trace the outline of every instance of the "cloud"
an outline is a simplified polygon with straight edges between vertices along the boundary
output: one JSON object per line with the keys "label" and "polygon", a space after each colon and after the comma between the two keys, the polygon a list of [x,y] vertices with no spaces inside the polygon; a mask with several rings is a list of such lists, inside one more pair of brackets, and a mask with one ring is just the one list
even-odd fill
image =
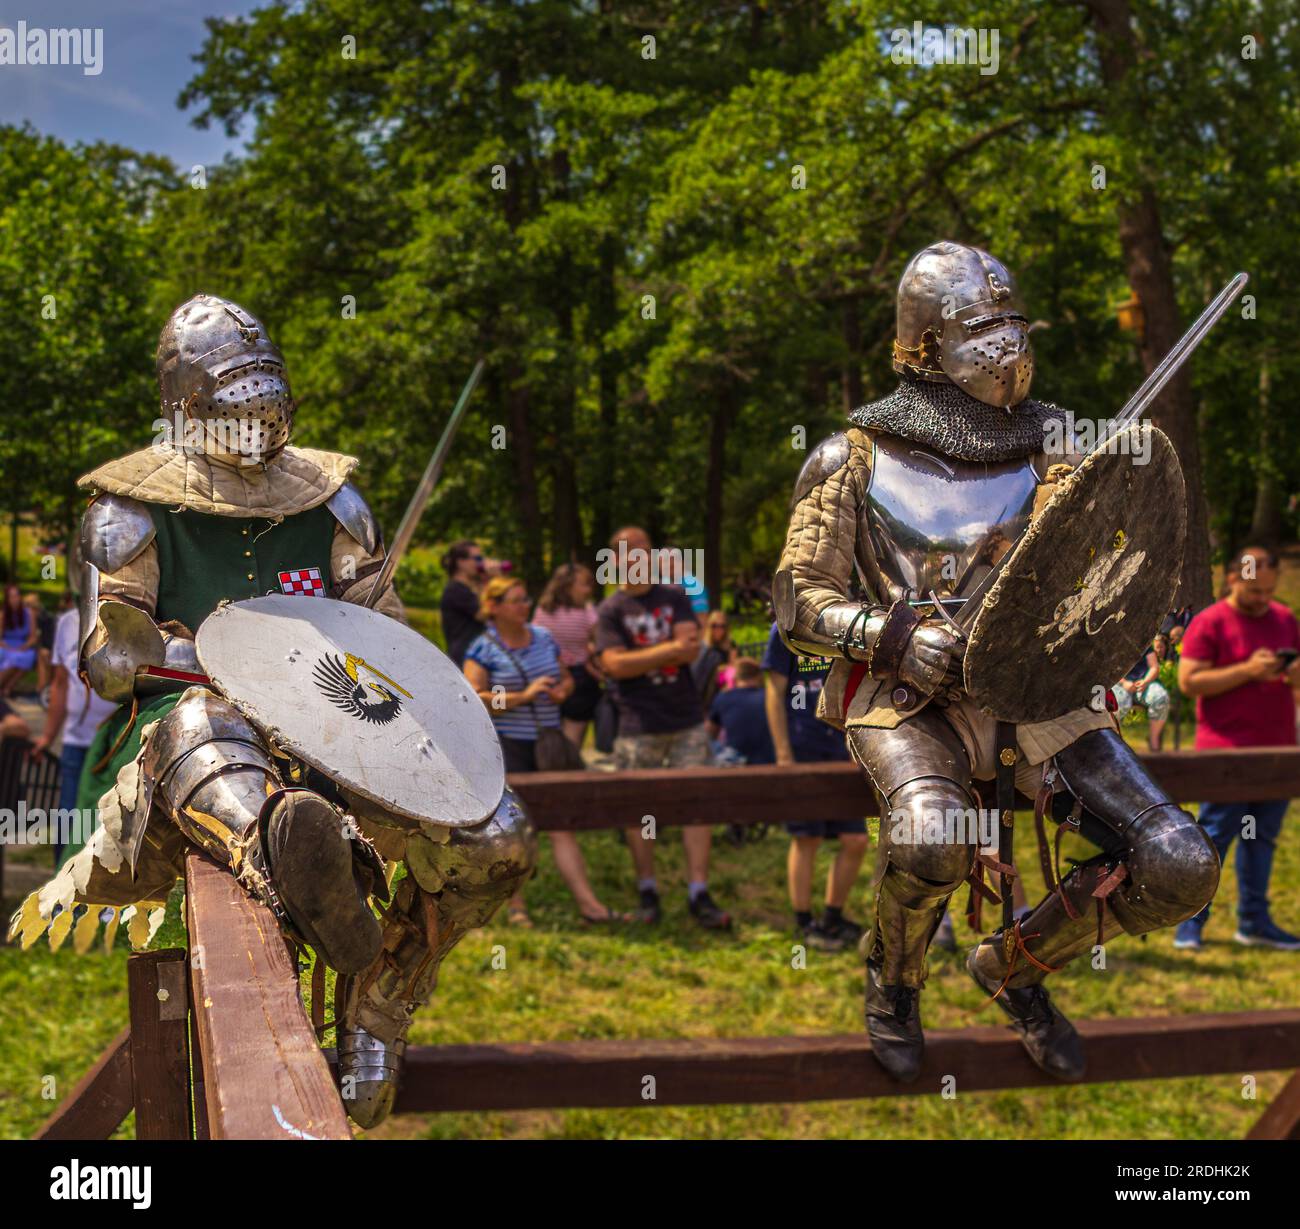
{"label": "cloud", "polygon": [[105,106],[153,120],[157,118],[157,108],[130,90],[82,77],[46,71],[41,83],[55,90],[90,100],[98,106]]}

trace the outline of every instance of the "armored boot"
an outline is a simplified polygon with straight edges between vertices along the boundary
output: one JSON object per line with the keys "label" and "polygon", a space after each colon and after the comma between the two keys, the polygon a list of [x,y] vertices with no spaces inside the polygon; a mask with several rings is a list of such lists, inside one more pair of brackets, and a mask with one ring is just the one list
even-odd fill
{"label": "armored boot", "polygon": [[350,1117],[362,1127],[375,1127],[389,1115],[396,1096],[407,1035],[414,1012],[433,995],[442,960],[469,930],[483,926],[529,877],[536,861],[536,836],[525,808],[509,788],[493,817],[474,827],[439,830],[444,842],[436,843],[432,826],[408,837],[405,858],[408,874],[395,889],[379,954],[364,971],[336,987],[337,1000],[339,1081],[342,1099]]}
{"label": "armored boot", "polygon": [[361,970],[374,960],[380,949],[382,931],[367,900],[377,886],[373,868],[355,856],[356,840],[348,836],[344,815],[317,793],[294,788],[272,797],[262,843],[268,879],[298,933],[336,972],[345,973]]}
{"label": "armored boot", "polygon": [[[976,946],[968,955],[967,968],[975,982],[993,998],[1010,1019],[1031,1059],[1040,1069],[1062,1081],[1077,1081],[1086,1074],[1086,1062],[1082,1042],[1075,1028],[1053,1003],[1042,982],[1046,975],[1099,941],[1096,902],[1090,895],[1097,880],[1094,862],[1076,868],[1062,883],[1059,892],[1049,896],[1008,932],[1000,931]],[[1113,917],[1106,913],[1102,941],[1122,929]]]}
{"label": "armored boot", "polygon": [[1086,1061],[1081,1040],[1073,1025],[1054,1005],[1046,989],[1039,982],[1020,988],[1004,987],[995,972],[986,972],[984,966],[997,963],[989,957],[989,949],[1001,947],[1000,935],[982,943],[970,952],[967,966],[976,983],[990,995],[996,995],[996,1002],[1009,1017],[1031,1059],[1043,1071],[1063,1081],[1078,1081],[1086,1074]]}
{"label": "armored boot", "polygon": [[919,1012],[920,990],[898,984],[890,985],[884,983],[882,965],[869,959],[866,965],[865,1022],[873,1054],[889,1074],[900,1082],[908,1083],[917,1079],[924,1052],[924,1039]]}
{"label": "armored boot", "polygon": [[373,961],[380,949],[381,931],[367,900],[383,867],[336,807],[311,790],[283,787],[269,752],[253,726],[226,700],[202,688],[190,688],[150,735],[141,768],[153,782],[156,798],[186,836],[231,870],[250,893],[270,907],[281,922],[315,948],[325,963],[342,973],[360,971]]}
{"label": "armored boot", "polygon": [[866,943],[865,1023],[875,1057],[895,1079],[909,1083],[918,1076],[925,1046],[918,1005],[926,974],[926,953],[954,889],[952,884],[933,884],[891,864],[880,879],[877,895],[875,924]]}

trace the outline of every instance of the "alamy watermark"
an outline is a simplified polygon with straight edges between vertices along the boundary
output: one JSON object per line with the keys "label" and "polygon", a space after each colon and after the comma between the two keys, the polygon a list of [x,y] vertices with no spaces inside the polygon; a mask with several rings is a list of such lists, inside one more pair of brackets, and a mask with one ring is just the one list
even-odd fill
{"label": "alamy watermark", "polygon": [[85,76],[96,76],[103,72],[103,28],[51,28],[29,27],[26,21],[18,21],[16,28],[0,25],[0,66],[80,66]]}
{"label": "alamy watermark", "polygon": [[981,75],[993,75],[998,72],[1000,31],[996,29],[928,25],[918,19],[909,27],[896,28],[890,32],[891,60],[897,64],[913,64],[925,67],[941,64],[950,65],[978,65]]}
{"label": "alamy watermark", "polygon": [[64,846],[85,844],[99,825],[99,808],[78,808],[62,809],[28,808],[26,800],[19,800],[16,809],[0,808],[0,845],[15,846],[55,844]]}
{"label": "alamy watermark", "polygon": [[116,1165],[82,1164],[75,1156],[68,1165],[55,1165],[50,1171],[51,1182],[49,1190],[50,1200],[69,1200],[129,1202],[134,1209],[143,1210],[151,1207],[151,1187],[152,1167],[147,1165]]}
{"label": "alamy watermark", "polygon": [[264,445],[268,431],[267,423],[261,418],[226,418],[207,420],[191,417],[177,410],[170,419],[156,418],[151,425],[154,435],[151,446],[155,451],[178,452],[189,455],[198,455],[213,451],[246,459],[250,464],[259,462],[266,451]]}
{"label": "alamy watermark", "polygon": [[1063,418],[1053,417],[1044,423],[1044,451],[1050,456],[1065,456],[1071,453],[1086,455],[1094,451],[1103,440],[1101,450],[1107,453],[1131,456],[1135,465],[1147,465],[1151,458],[1151,435],[1152,425],[1148,420],[1132,424],[1107,438],[1116,420],[1103,418],[1099,419],[1077,418],[1072,411],[1066,411]]}
{"label": "alamy watermark", "polygon": [[983,852],[995,852],[999,844],[999,810],[981,808],[930,808],[922,811],[919,818],[909,811],[901,811],[893,817],[890,829],[890,842],[896,845],[976,845]]}
{"label": "alamy watermark", "polygon": [[600,585],[674,584],[682,586],[688,595],[697,596],[703,592],[704,553],[702,549],[659,548],[648,550],[637,548],[628,549],[626,541],[620,538],[617,551],[612,548],[603,548],[597,552],[596,583]]}

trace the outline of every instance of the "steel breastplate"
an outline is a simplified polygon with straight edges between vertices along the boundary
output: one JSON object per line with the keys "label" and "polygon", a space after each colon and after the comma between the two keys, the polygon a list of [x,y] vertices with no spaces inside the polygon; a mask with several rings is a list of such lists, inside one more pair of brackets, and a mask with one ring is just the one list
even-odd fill
{"label": "steel breastplate", "polygon": [[1028,525],[1039,479],[1028,457],[990,463],[966,461],[943,455],[911,441],[883,434],[875,436],[869,491],[860,513],[859,543],[866,543],[884,580],[902,596],[924,598],[933,590],[939,597],[966,596],[1017,541]]}

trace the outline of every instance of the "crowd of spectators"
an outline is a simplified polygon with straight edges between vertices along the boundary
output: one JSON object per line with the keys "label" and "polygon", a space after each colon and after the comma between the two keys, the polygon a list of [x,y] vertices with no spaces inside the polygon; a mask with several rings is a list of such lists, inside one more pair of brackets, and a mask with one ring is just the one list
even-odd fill
{"label": "crowd of spectators", "polygon": [[[578,562],[559,566],[535,601],[508,562],[489,559],[474,540],[451,545],[442,562],[447,575],[440,606],[445,647],[491,713],[508,773],[582,768],[593,722],[596,747],[616,770],[846,761],[844,736],[815,715],[830,663],[793,654],[772,624],[764,641],[737,644],[728,614],[711,608],[698,578],[629,575],[601,601],[594,572]],[[1295,746],[1300,692],[1300,627],[1293,612],[1276,598],[1278,556],[1262,547],[1247,547],[1229,562],[1223,599],[1194,615],[1189,607],[1171,613],[1152,643],[1111,691],[1121,716],[1138,707],[1146,711],[1148,749],[1161,751],[1172,698],[1195,698],[1197,748]],[[31,677],[47,712],[30,754],[59,753],[61,809],[78,806],[78,784],[95,730],[114,708],[85,687],[78,670],[78,614],[68,593],[57,618],[11,583],[4,592],[0,645],[0,738],[27,739],[30,726],[8,700],[21,680]],[[795,931],[809,946],[832,952],[855,945],[863,928],[844,913],[869,845],[865,820],[831,821],[799,813],[792,799],[787,860],[788,893]],[[1238,891],[1238,943],[1300,951],[1300,938],[1275,924],[1268,899],[1271,871],[1288,798],[1202,805],[1199,818],[1225,861],[1235,842]],[[664,910],[652,836],[634,827],[624,831],[639,898],[635,912],[613,909],[596,894],[577,837],[569,831],[548,833],[555,863],[586,925],[657,924]],[[680,826],[686,865],[685,904],[690,916],[705,929],[727,929],[733,919],[708,890],[713,829],[700,822]],[[647,531],[629,525],[616,532],[609,547],[629,558],[656,556]],[[1209,907],[1177,928],[1175,947],[1199,951]],[[836,843],[819,909],[813,906],[816,854],[825,841]],[[508,918],[515,925],[532,925],[522,891],[509,903]],[[946,916],[935,942],[952,946],[951,918]]]}

